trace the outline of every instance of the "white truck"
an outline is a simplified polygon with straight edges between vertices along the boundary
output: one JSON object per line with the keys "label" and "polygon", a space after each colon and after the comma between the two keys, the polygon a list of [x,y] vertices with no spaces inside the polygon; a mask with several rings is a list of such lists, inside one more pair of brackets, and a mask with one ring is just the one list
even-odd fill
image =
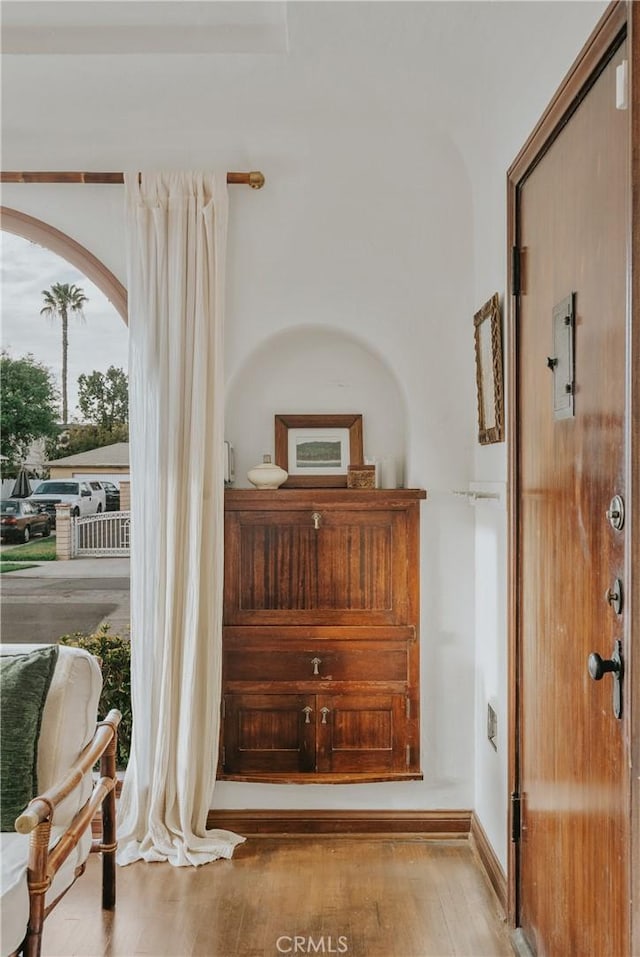
{"label": "white truck", "polygon": [[28,499],[42,511],[45,511],[50,517],[52,526],[55,526],[56,513],[54,505],[62,503],[71,505],[71,515],[76,517],[105,512],[105,491],[96,483],[72,479],[51,479],[40,482]]}

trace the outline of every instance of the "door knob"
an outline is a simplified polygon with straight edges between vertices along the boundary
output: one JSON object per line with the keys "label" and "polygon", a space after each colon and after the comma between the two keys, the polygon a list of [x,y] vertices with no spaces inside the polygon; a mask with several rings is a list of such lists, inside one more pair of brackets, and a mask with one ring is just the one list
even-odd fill
{"label": "door knob", "polygon": [[622,529],[624,525],[625,515],[625,510],[624,501],[620,495],[615,495],[611,500],[609,507],[606,512],[606,516],[613,528],[618,531]]}
{"label": "door knob", "polygon": [[620,661],[612,659],[604,659],[597,653],[590,653],[588,661],[588,667],[591,678],[596,681],[601,680],[606,673],[612,672],[617,674],[620,670]]}
{"label": "door knob", "polygon": [[596,681],[601,680],[606,673],[613,673],[613,710],[616,718],[622,718],[622,683],[624,672],[624,666],[622,658],[622,642],[616,639],[611,659],[603,659],[598,653],[592,652],[588,659],[588,670],[591,678]]}

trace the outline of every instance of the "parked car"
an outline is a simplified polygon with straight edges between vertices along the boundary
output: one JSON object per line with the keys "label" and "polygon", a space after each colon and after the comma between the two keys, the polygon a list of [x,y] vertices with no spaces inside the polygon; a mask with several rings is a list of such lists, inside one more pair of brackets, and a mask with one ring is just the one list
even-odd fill
{"label": "parked car", "polygon": [[26,499],[3,499],[0,503],[0,540],[5,541],[13,541],[28,542],[33,535],[38,533],[47,538],[51,531],[51,524],[48,514],[40,512],[39,508]]}
{"label": "parked car", "polygon": [[105,511],[120,511],[120,492],[118,487],[113,482],[107,481],[100,481],[100,484],[105,491],[106,501]]}
{"label": "parked car", "polygon": [[[100,480],[88,480],[88,483],[93,493],[94,493],[103,498],[102,503],[104,507],[98,511],[109,511],[107,490],[104,482]],[[119,499],[119,492],[118,497]]]}
{"label": "parked car", "polygon": [[103,512],[105,508],[105,493],[103,488],[92,489],[87,481],[60,479],[50,479],[40,483],[30,497],[29,501],[48,514],[52,527],[55,527],[55,505],[61,503],[71,504],[71,516],[76,517]]}

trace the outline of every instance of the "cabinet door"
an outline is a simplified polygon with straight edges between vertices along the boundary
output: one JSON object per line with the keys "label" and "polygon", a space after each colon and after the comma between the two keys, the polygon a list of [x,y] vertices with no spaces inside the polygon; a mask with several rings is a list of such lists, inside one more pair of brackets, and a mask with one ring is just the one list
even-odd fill
{"label": "cabinet door", "polygon": [[234,774],[267,772],[273,773],[315,771],[315,699],[313,695],[285,694],[281,695],[227,694],[224,699],[223,769],[225,773]]}
{"label": "cabinet door", "polygon": [[401,694],[329,695],[261,694],[242,693],[225,695],[223,771],[226,775],[258,775],[264,778],[296,773],[371,774],[405,774],[412,769],[406,743],[406,697]]}
{"label": "cabinet door", "polygon": [[383,509],[349,510],[320,507],[316,510],[274,511],[239,511],[227,513],[225,532],[226,571],[225,576],[225,624],[239,624],[400,625],[409,621],[408,595],[409,555],[406,511]]}
{"label": "cabinet door", "polygon": [[407,749],[406,714],[407,701],[405,695],[397,694],[346,695],[317,696],[317,756],[316,765],[319,772],[402,773],[408,770],[411,757]]}

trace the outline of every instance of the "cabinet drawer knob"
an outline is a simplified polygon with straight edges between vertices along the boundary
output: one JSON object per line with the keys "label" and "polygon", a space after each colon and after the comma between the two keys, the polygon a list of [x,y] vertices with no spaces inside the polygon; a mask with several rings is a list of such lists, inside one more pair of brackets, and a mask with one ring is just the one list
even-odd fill
{"label": "cabinet drawer knob", "polygon": [[305,706],[302,710],[305,715],[305,719],[304,723],[306,724],[310,724],[311,723],[310,718],[310,714],[311,716],[313,709],[309,706]]}
{"label": "cabinet drawer knob", "polygon": [[319,667],[321,663],[321,659],[315,656],[311,661],[313,668],[313,675],[319,675]]}
{"label": "cabinet drawer knob", "polygon": [[311,516],[314,523],[314,527],[317,531],[319,529],[322,516],[320,512],[314,511]]}
{"label": "cabinet drawer knob", "polygon": [[324,707],[320,709],[320,712],[322,716],[321,720],[321,724],[327,724],[327,716],[330,712],[330,709],[328,707]]}

